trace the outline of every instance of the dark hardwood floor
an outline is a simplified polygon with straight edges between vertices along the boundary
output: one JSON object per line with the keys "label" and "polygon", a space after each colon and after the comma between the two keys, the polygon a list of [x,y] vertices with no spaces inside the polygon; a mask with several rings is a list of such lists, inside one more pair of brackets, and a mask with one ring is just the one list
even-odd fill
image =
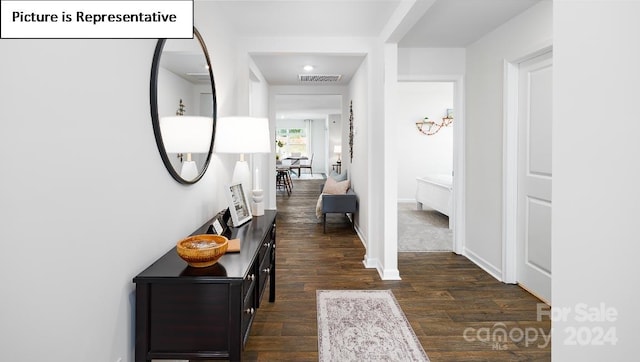
{"label": "dark hardwood floor", "polygon": [[276,302],[269,303],[264,299],[258,311],[243,355],[246,360],[277,361],[317,361],[316,289],[391,289],[431,361],[549,361],[551,357],[551,343],[545,344],[550,332],[550,322],[546,316],[543,321],[537,321],[537,305],[541,301],[517,286],[500,283],[467,259],[453,253],[400,253],[398,262],[402,281],[382,281],[376,270],[363,268],[364,247],[344,215],[329,215],[326,235],[322,231],[322,226],[315,217],[315,207],[322,181],[295,180],[291,196],[278,192]]}

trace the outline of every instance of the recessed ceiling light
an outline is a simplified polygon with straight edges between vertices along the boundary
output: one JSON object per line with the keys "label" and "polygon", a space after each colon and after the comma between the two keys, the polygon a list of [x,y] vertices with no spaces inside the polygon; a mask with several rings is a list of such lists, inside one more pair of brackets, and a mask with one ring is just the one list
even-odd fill
{"label": "recessed ceiling light", "polygon": [[311,65],[305,65],[303,69],[308,72],[309,71],[311,71],[315,68]]}

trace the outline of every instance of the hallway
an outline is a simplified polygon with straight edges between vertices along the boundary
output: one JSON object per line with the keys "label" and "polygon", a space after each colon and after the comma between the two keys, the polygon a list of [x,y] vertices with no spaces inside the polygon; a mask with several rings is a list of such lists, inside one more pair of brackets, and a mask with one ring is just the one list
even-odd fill
{"label": "hallway", "polygon": [[[399,253],[400,281],[381,281],[376,270],[363,268],[362,261],[366,251],[346,217],[340,215],[329,215],[326,234],[322,234],[322,226],[315,217],[315,206],[322,181],[309,181],[295,180],[292,196],[278,195],[276,301],[272,305],[264,299],[257,313],[244,353],[245,360],[277,361],[317,361],[316,289],[391,289],[431,361],[502,361],[529,360],[548,361],[551,357],[551,349],[544,339],[549,334],[550,323],[547,318],[541,322],[536,322],[537,299],[517,286],[500,283],[465,258],[452,253]],[[530,340],[525,340],[519,332],[527,332]],[[499,341],[502,332],[512,335]]]}

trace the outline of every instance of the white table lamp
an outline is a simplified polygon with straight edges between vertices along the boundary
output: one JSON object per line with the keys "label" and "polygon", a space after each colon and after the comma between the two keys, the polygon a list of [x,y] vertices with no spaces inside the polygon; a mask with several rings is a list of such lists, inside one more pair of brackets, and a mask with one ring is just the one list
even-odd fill
{"label": "white table lamp", "polygon": [[340,155],[341,157],[341,145],[335,145],[334,148],[334,153],[338,155],[337,163],[340,164],[341,162]]}
{"label": "white table lamp", "polygon": [[251,154],[256,153],[271,153],[269,122],[267,118],[247,117],[224,117],[218,118],[217,122],[215,146],[215,152],[222,153],[236,153],[240,154],[240,160],[236,162],[232,178],[232,183],[241,182],[245,190],[251,189],[253,202],[252,207],[252,215],[257,216],[264,215],[263,192],[261,186],[259,170],[256,168],[253,188],[250,187],[251,183],[251,174],[248,164],[243,157],[245,153]]}
{"label": "white table lamp", "polygon": [[211,117],[191,116],[170,116],[160,118],[160,127],[165,151],[169,153],[186,154],[186,160],[183,160],[180,175],[184,180],[194,180],[199,174],[196,163],[191,158],[191,153],[205,153],[209,152],[213,130],[213,120]]}

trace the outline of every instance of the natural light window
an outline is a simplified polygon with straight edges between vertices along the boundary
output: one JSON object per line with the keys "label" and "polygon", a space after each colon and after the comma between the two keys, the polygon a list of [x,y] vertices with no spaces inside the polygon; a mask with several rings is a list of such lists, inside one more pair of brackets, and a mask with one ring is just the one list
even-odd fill
{"label": "natural light window", "polygon": [[298,153],[301,155],[308,155],[308,138],[306,129],[300,128],[279,128],[277,131],[276,144],[277,148],[276,151],[281,155],[288,156],[294,153]]}

